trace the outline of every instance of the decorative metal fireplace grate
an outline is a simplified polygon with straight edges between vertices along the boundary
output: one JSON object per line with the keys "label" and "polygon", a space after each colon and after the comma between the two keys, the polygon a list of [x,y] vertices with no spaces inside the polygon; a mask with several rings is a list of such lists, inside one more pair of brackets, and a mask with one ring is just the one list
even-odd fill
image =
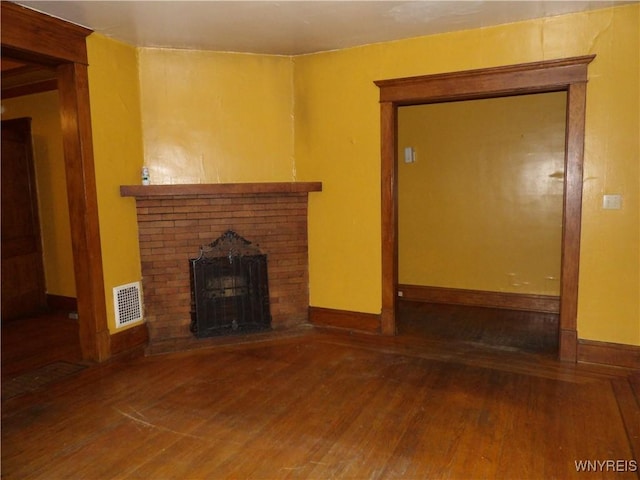
{"label": "decorative metal fireplace grate", "polygon": [[191,295],[191,330],[195,336],[201,338],[215,336],[236,334],[266,330],[271,328],[267,267],[267,256],[261,253],[259,248],[234,232],[229,230],[208,246],[202,247],[198,258],[190,259]]}

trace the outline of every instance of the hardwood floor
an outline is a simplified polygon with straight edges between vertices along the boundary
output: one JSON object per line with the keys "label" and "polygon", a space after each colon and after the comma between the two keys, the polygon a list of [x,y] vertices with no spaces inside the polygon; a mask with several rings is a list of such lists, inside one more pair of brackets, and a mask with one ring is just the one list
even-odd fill
{"label": "hardwood floor", "polygon": [[[593,464],[589,478],[638,478],[636,461],[640,459],[640,375],[634,371],[592,365],[559,363],[549,354],[523,347],[498,348],[468,332],[469,339],[447,340],[444,331],[430,336],[417,334],[418,314],[405,322],[410,331],[395,337],[350,334],[307,328],[283,336],[276,334],[243,344],[231,344],[187,352],[123,359],[86,369],[32,393],[5,400],[2,404],[2,477],[8,479],[153,479],[286,478],[467,479],[584,478],[575,461],[622,462]],[[484,340],[501,336],[485,333]]]}
{"label": "hardwood floor", "polygon": [[399,303],[397,318],[399,334],[437,340],[449,343],[478,345],[493,349],[519,351],[538,354],[556,358],[558,354],[558,328],[559,319],[557,314],[520,311],[502,309],[403,301]]}
{"label": "hardwood floor", "polygon": [[56,361],[64,361],[72,363],[77,363],[81,361],[82,356],[79,343],[79,330],[78,320],[70,319],[67,311],[54,311],[35,315],[30,317],[14,319],[2,322],[2,380],[4,381],[19,374],[36,369]]}

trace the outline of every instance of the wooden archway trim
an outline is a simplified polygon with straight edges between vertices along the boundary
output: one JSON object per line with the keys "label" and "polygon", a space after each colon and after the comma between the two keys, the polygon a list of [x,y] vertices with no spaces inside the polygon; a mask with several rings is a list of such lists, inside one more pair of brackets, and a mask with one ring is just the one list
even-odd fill
{"label": "wooden archway trim", "polygon": [[10,2],[2,1],[2,45],[12,50],[12,57],[54,65],[64,62],[70,62],[87,64],[86,37],[92,33],[90,29],[42,14]]}
{"label": "wooden archway trim", "polygon": [[594,55],[562,59],[450,73],[378,81],[374,82],[380,88],[381,119],[382,298],[381,330],[383,334],[392,335],[396,333],[395,309],[398,280],[397,157],[397,108],[401,106],[497,97],[546,92],[567,91],[565,162],[561,278],[559,359],[576,362],[577,358],[577,315],[583,170],[584,138],[587,72],[589,63],[594,59]]}
{"label": "wooden archway trim", "polygon": [[75,276],[80,324],[80,342],[84,359],[102,361],[110,357],[110,338],[107,324],[103,274],[91,129],[87,64],[86,37],[93,31],[5,1],[1,5],[1,42],[4,55],[56,67],[63,141]]}

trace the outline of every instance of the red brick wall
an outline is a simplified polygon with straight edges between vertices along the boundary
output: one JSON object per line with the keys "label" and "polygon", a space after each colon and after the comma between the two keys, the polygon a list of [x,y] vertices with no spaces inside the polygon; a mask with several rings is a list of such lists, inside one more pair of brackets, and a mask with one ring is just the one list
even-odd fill
{"label": "red brick wall", "polygon": [[143,298],[150,343],[191,338],[189,259],[198,257],[201,245],[209,244],[230,229],[259,247],[263,253],[267,254],[271,311],[273,329],[307,323],[309,301],[308,286],[307,199],[306,193],[166,196],[136,199],[142,269]]}

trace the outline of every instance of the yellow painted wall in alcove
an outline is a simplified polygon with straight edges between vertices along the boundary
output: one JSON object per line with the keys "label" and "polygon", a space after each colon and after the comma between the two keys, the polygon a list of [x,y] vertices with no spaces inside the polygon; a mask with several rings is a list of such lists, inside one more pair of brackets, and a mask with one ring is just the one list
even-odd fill
{"label": "yellow painted wall in alcove", "polygon": [[[528,294],[559,295],[562,227],[566,93],[542,94],[402,107],[398,111],[398,165],[399,283],[403,284]],[[405,148],[412,148],[415,161],[407,164],[404,158]]]}
{"label": "yellow painted wall in alcove", "polygon": [[45,92],[2,100],[2,120],[24,117],[31,117],[32,142],[39,208],[46,292],[51,295],[70,297],[76,297],[76,292],[66,181],[58,96],[57,91]]}

